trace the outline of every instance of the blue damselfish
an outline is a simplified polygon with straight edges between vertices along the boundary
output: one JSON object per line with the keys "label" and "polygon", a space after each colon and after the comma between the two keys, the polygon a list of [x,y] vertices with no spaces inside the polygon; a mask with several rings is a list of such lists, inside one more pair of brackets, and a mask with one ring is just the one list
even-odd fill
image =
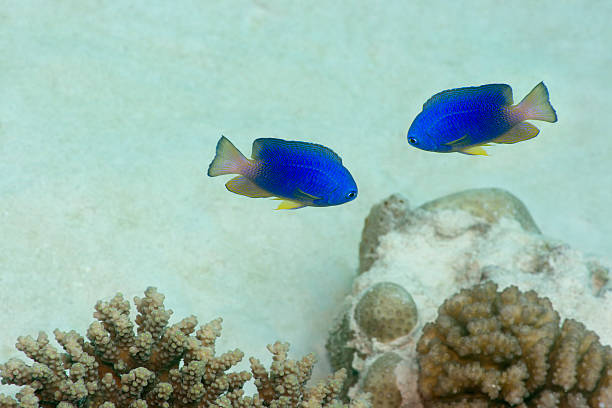
{"label": "blue damselfish", "polygon": [[208,168],[208,175],[212,177],[227,174],[240,174],[226,183],[227,189],[232,192],[254,198],[273,197],[284,200],[277,209],[294,209],[310,206],[320,207],[338,205],[351,201],[357,197],[357,186],[349,171],[343,166],[341,158],[329,148],[318,144],[296,141],[288,141],[272,138],[260,138],[255,140],[252,147],[252,159],[248,159],[223,135],[217,144],[215,157]]}
{"label": "blue damselfish", "polygon": [[487,155],[482,146],[491,143],[514,143],[530,139],[538,135],[539,129],[525,120],[557,121],[557,115],[550,103],[548,91],[544,83],[540,82],[519,104],[513,105],[512,88],[506,84],[492,84],[475,87],[466,87],[443,91],[433,96],[423,105],[423,109],[414,120],[407,134],[408,143],[413,146],[423,150],[438,152],[458,152],[475,155]]}

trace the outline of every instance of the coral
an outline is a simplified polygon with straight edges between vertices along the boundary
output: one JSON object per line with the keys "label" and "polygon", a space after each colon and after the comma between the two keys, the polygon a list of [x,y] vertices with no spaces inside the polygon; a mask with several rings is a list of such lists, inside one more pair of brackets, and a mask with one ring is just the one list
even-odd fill
{"label": "coral", "polygon": [[602,296],[605,291],[611,289],[610,280],[610,270],[606,267],[596,260],[591,260],[587,262],[587,267],[591,280],[591,285],[593,292],[596,296]]}
{"label": "coral", "polygon": [[408,334],[415,326],[417,322],[417,308],[410,294],[402,287],[394,283],[388,282],[381,282],[373,286],[366,291],[356,305],[354,314],[357,324],[366,334],[370,338],[375,338],[379,341],[384,342],[389,342],[401,336]]}
{"label": "coral", "polygon": [[339,395],[339,398],[346,399],[348,389],[358,381],[358,372],[351,366],[356,349],[348,344],[354,339],[354,331],[350,329],[349,310],[345,310],[336,321],[330,332],[328,339],[326,343],[326,348],[331,366],[335,370],[339,370],[344,369],[347,374],[343,387]]}
{"label": "coral", "polygon": [[533,291],[522,293],[513,285],[497,293],[497,285],[490,281],[461,291],[443,302],[435,322],[426,324],[417,346],[420,369],[418,386],[425,407],[490,406],[512,406],[516,405],[550,407],[564,406],[573,407],[601,407],[612,406],[612,349],[599,343],[598,336],[573,319],[567,319],[559,330],[559,317],[548,299],[540,297]]}
{"label": "coral", "polygon": [[388,352],[379,356],[373,364],[369,368],[365,377],[363,385],[363,390],[371,394],[372,402],[373,406],[379,408],[388,408],[399,407],[402,401],[402,397],[396,380],[396,376],[394,372],[396,366],[401,361],[401,357],[392,352]]}
{"label": "coral", "polygon": [[365,220],[359,250],[359,262],[358,273],[362,273],[368,270],[377,259],[376,250],[379,244],[379,238],[391,231],[408,222],[409,206],[408,201],[400,195],[394,194],[389,197],[382,202],[374,206]]}
{"label": "coral", "polygon": [[516,219],[526,232],[540,233],[540,231],[526,207],[517,197],[505,190],[497,188],[483,188],[466,190],[439,198],[424,204],[419,208],[429,211],[437,211],[447,209],[466,211],[476,217],[484,219],[489,223],[494,223],[503,217]]}
{"label": "coral", "polygon": [[[338,407],[343,405],[336,399],[346,375],[344,370],[340,370],[323,383],[311,388],[304,386],[310,378],[315,359],[312,353],[298,362],[287,358],[288,344],[279,342],[267,347],[274,357],[270,370],[266,370],[258,360],[251,358],[251,371],[227,372],[242,359],[243,353],[238,349],[219,355],[215,355],[215,339],[221,335],[221,319],[216,319],[196,329],[198,322],[193,315],[173,325],[167,325],[173,311],[164,309],[164,296],[154,288],[147,288],[144,298],[134,298],[138,313],[135,324],[129,319],[130,305],[119,293],[109,302],[98,302],[95,307],[94,320],[87,331],[87,339],[75,332],[54,331],[55,338],[64,350],[63,354],[51,345],[46,334],[41,332],[36,339],[29,336],[19,338],[16,347],[35,362],[30,365],[19,359],[12,359],[0,366],[1,383],[25,386],[17,394],[17,400],[0,393],[0,407],[56,407],[60,408],[79,407],[93,408],[200,407]],[[253,377],[258,393],[251,397],[244,397],[243,385]],[[359,407],[367,406],[364,400],[356,400],[350,406]]]}
{"label": "coral", "polygon": [[[369,344],[374,337],[380,342],[390,342],[399,337],[409,334],[417,324],[417,311],[416,306],[410,294],[402,287],[396,284],[388,282],[382,282],[365,291],[354,308],[347,306],[331,330],[326,345],[331,365],[334,370],[345,369],[349,375],[339,396],[345,398],[350,387],[358,382],[358,372],[353,366],[353,361],[356,353],[361,358],[365,356],[352,345],[356,335],[355,330],[361,336],[367,337]],[[355,320],[357,328],[351,328],[351,318]]]}
{"label": "coral", "polygon": [[[533,290],[539,296],[549,298],[561,318],[575,318],[597,333],[605,344],[612,343],[612,330],[609,319],[602,318],[612,307],[612,297],[609,261],[595,256],[590,256],[558,240],[542,235],[524,205],[510,193],[497,189],[478,189],[452,194],[411,209],[401,196],[393,195],[373,206],[365,222],[359,253],[359,271],[326,345],[334,369],[345,368],[353,373],[347,395],[352,396],[364,391],[366,377],[379,370],[371,370],[381,356],[393,353],[401,359],[395,366],[393,373],[402,398],[401,406],[415,408],[434,403],[421,400],[418,390],[419,367],[416,345],[423,332],[424,324],[436,320],[440,305],[460,289],[490,280],[502,287],[516,285],[524,291]],[[418,307],[418,320],[410,332],[389,342],[374,341],[358,320],[357,306],[368,292],[381,283],[394,283],[408,292]],[[519,364],[506,374],[505,382],[536,369],[542,361],[551,364],[548,355],[540,356],[536,350],[551,350],[541,345],[551,341],[543,327],[539,330],[525,325],[525,333],[518,335],[508,334],[497,339],[499,349],[491,351],[503,355],[507,350],[523,353],[523,349],[512,341],[511,337],[541,342],[524,351],[524,367]],[[389,398],[373,398],[373,406],[391,406],[397,402],[394,393],[378,393]],[[487,334],[487,321],[469,327]],[[558,395],[551,392],[541,392],[542,403]],[[484,395],[480,406],[495,406],[488,396]],[[452,394],[447,401],[458,407],[462,404]],[[556,335],[552,337],[555,342],[562,333],[556,320]],[[485,368],[497,367],[491,357]],[[476,399],[472,398],[464,403],[474,406]],[[501,400],[498,405],[505,406],[509,402]],[[579,398],[570,392],[570,400]],[[469,396],[474,397],[476,391],[470,390]],[[522,399],[533,403],[529,396]],[[432,383],[439,380],[432,376]]]}

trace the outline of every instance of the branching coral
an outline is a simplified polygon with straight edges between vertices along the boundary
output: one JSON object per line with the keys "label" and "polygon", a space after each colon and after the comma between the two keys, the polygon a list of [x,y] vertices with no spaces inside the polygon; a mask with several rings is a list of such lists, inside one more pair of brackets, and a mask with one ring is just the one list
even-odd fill
{"label": "branching coral", "polygon": [[419,391],[426,407],[488,406],[567,407],[612,407],[612,349],[599,343],[597,335],[576,321],[568,319],[559,330],[559,318],[548,299],[539,297],[534,291],[522,293],[513,285],[499,293],[494,283],[489,282],[461,291],[445,301],[435,322],[426,324],[417,346],[420,368]]}
{"label": "branching coral", "polygon": [[[37,339],[28,336],[19,338],[16,347],[34,361],[30,366],[20,359],[12,359],[0,366],[1,383],[25,386],[17,395],[17,400],[0,393],[0,407],[59,407],[116,408],[177,407],[320,407],[343,406],[336,398],[345,378],[345,372],[341,370],[314,388],[306,388],[316,358],[311,353],[298,362],[287,358],[288,344],[276,343],[268,348],[273,355],[273,361],[270,371],[266,370],[258,360],[251,358],[251,371],[226,372],[243,358],[243,353],[238,349],[215,356],[215,341],[221,332],[221,318],[214,320],[196,329],[198,323],[194,315],[168,327],[172,310],[166,310],[163,303],[164,297],[153,288],[147,288],[144,298],[134,298],[138,312],[135,333],[133,323],[129,318],[130,304],[119,293],[109,302],[97,302],[94,315],[97,320],[91,324],[87,332],[87,340],[75,332],[54,331],[56,340],[64,349],[64,354],[50,344],[47,335],[41,331]],[[251,397],[244,397],[243,385],[254,376],[258,393]],[[365,406],[364,401],[357,401],[352,406]]]}

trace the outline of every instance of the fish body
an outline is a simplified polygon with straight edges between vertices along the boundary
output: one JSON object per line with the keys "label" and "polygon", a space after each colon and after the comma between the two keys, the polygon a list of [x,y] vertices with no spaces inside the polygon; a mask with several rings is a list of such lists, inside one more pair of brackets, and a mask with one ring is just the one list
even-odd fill
{"label": "fish body", "polygon": [[224,174],[239,174],[226,184],[227,189],[232,192],[254,198],[273,197],[284,200],[277,209],[293,209],[309,206],[322,207],[342,204],[357,198],[357,185],[350,173],[342,164],[341,158],[330,149],[324,146],[312,143],[269,138],[256,139],[252,145],[252,159],[248,159],[223,135],[218,142],[215,157],[208,168],[208,175],[212,177]]}
{"label": "fish body", "polygon": [[550,103],[548,91],[544,83],[540,82],[519,104],[514,105],[511,86],[504,84],[492,84],[475,87],[466,87],[443,91],[430,98],[423,106],[423,110],[417,116],[411,125],[407,135],[408,142],[413,146],[423,150],[438,152],[456,152],[485,155],[487,154],[481,146],[490,143],[515,143],[536,137],[540,130],[525,120],[540,120],[550,122],[557,122],[556,112]]}

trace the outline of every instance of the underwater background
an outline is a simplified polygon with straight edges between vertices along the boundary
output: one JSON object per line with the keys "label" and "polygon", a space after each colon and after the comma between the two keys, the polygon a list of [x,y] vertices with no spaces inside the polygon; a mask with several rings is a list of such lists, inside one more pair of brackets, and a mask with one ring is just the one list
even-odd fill
{"label": "underwater background", "polygon": [[[373,204],[398,191],[414,206],[466,188],[497,187],[509,190],[525,203],[543,233],[586,253],[609,258],[612,254],[612,140],[610,129],[612,3],[555,1],[362,1],[350,3],[281,1],[240,1],[120,2],[69,0],[63,1],[0,1],[0,361],[20,354],[14,347],[16,337],[56,329],[86,331],[95,302],[121,292],[129,299],[156,285],[177,318],[193,314],[203,323],[220,316],[224,319],[218,351],[240,347],[246,355],[270,360],[265,346],[277,340],[291,342],[291,355],[297,357],[314,350],[318,357],[315,379],[330,372],[324,349],[327,332],[356,274],[358,248],[363,222]],[[275,211],[276,202],[239,196],[225,190],[225,178],[209,178],[205,173],[222,133],[246,154],[255,138],[268,137],[324,143],[338,153],[358,184],[359,198],[338,207]],[[536,122],[542,133],[532,141],[488,147],[489,157],[431,153],[411,148],[405,133],[427,98],[444,89],[493,83],[508,83],[518,101],[540,81],[545,81],[560,121],[553,124]]]}

